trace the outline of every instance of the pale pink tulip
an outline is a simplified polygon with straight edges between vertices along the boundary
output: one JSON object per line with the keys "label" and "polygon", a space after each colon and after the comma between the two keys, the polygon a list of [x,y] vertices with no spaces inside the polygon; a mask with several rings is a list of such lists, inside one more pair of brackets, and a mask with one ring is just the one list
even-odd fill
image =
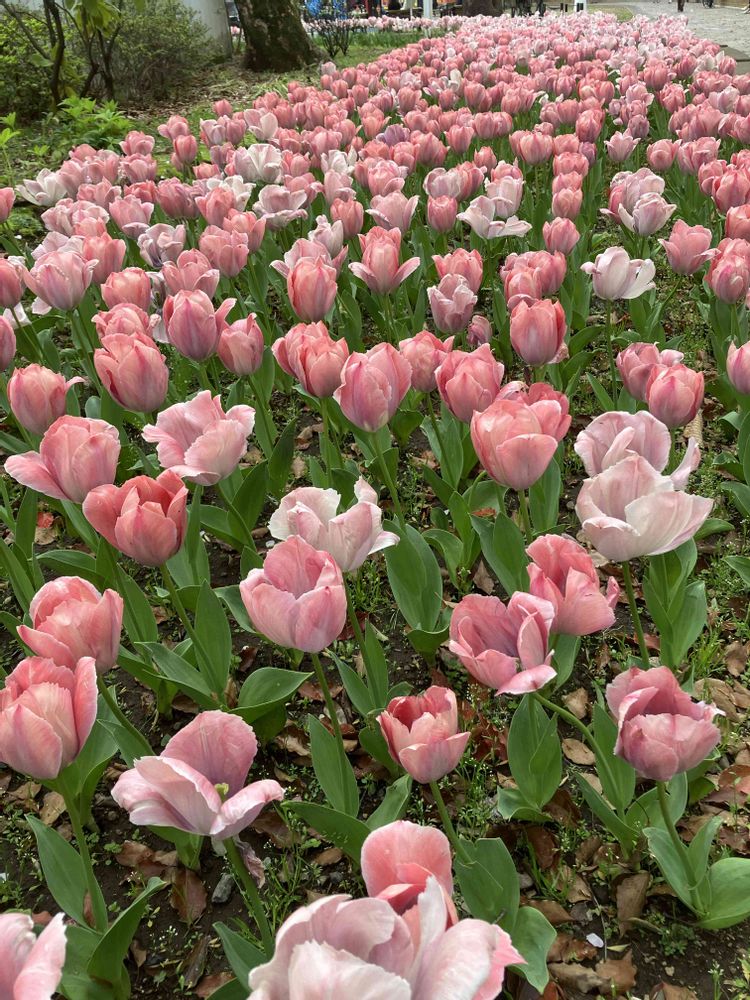
{"label": "pale pink tulip", "polygon": [[436,372],[441,363],[451,351],[454,338],[450,337],[442,341],[427,330],[422,330],[413,337],[400,341],[398,347],[399,351],[411,366],[411,384],[414,389],[420,392],[430,392],[436,388]]}
{"label": "pale pink tulip", "polygon": [[215,294],[221,276],[219,270],[212,267],[207,257],[198,250],[188,250],[180,254],[176,262],[166,261],[162,269],[161,274],[167,289],[171,295],[175,295],[180,291],[201,291],[210,298]]}
{"label": "pale pink tulip", "polygon": [[414,257],[400,265],[401,232],[397,229],[386,230],[376,226],[365,235],[359,237],[362,251],[362,261],[349,264],[349,269],[366,284],[370,291],[384,295],[390,293],[400,286],[406,278],[420,266],[419,257]]}
{"label": "pale pink tulip", "polygon": [[12,414],[21,426],[34,434],[41,435],[60,417],[66,413],[67,393],[72,386],[84,382],[84,378],[76,377],[67,380],[63,375],[36,364],[32,364],[22,368],[16,368],[7,383],[7,393]]}
{"label": "pale pink tulip", "polygon": [[18,772],[42,781],[54,780],[77,757],[86,742],[96,719],[97,705],[97,679],[95,661],[90,657],[81,658],[72,669],[40,656],[25,659],[6,677],[4,687],[0,692],[0,760]]}
{"label": "pale pink tulip", "polygon": [[731,384],[737,392],[743,395],[750,395],[750,345],[746,344],[738,346],[732,342],[729,346],[727,356],[727,376]]}
{"label": "pale pink tulip", "polygon": [[560,302],[547,299],[541,299],[531,303],[521,302],[512,310],[510,321],[510,338],[512,346],[526,364],[535,367],[557,362],[567,357],[567,348],[564,342],[567,326],[565,313]]}
{"label": "pale pink tulip", "polygon": [[474,679],[502,694],[520,695],[540,689],[556,676],[552,662],[552,651],[548,649],[548,641],[556,611],[555,605],[544,598],[516,591],[506,605],[495,596],[466,595],[455,608],[451,618],[449,647]]}
{"label": "pale pink tulip", "polygon": [[466,281],[473,293],[477,294],[482,285],[483,275],[483,259],[478,251],[466,251],[463,247],[445,256],[434,255],[432,258],[440,280],[449,275],[457,275],[463,277]]}
{"label": "pale pink tulip", "polygon": [[682,364],[678,364],[664,368],[653,368],[645,389],[646,403],[650,412],[669,428],[681,427],[692,421],[703,403],[704,391],[704,375]]}
{"label": "pale pink tulip", "polygon": [[154,315],[150,316],[139,307],[126,302],[122,302],[116,305],[108,311],[95,314],[92,320],[101,341],[107,336],[113,335],[142,336],[151,337],[155,326],[158,322],[158,316]]}
{"label": "pale pink tulip", "polygon": [[385,426],[395,413],[411,385],[411,368],[407,360],[389,343],[380,343],[365,353],[352,353],[341,370],[341,383],[332,395],[345,415],[356,427],[373,433]]}
{"label": "pale pink tulip", "polygon": [[170,739],[160,755],[142,757],[134,761],[134,766],[119,777],[111,792],[113,799],[129,813],[130,822],[136,825],[167,827],[222,841],[236,836],[252,823],[268,803],[283,800],[284,790],[276,780],[266,779],[244,784],[257,752],[257,741],[253,728],[236,715],[217,710],[202,712]]}
{"label": "pale pink tulip", "polygon": [[295,263],[287,278],[287,290],[292,308],[296,314],[303,322],[312,323],[322,320],[333,307],[337,292],[337,277],[335,268],[323,259],[302,258]]}
{"label": "pale pink tulip", "polygon": [[125,409],[140,413],[156,411],[164,403],[168,387],[169,371],[163,355],[151,337],[138,331],[130,334],[112,333],[101,338],[101,348],[94,350],[94,365],[103,386],[113,399]]}
{"label": "pale pink tulip", "polygon": [[681,219],[674,224],[668,240],[663,239],[659,241],[666,253],[669,264],[674,272],[681,275],[690,275],[696,273],[708,261],[712,259],[716,252],[710,248],[714,236],[710,230],[702,226],[689,226]]}
{"label": "pale pink tulip", "polygon": [[136,306],[147,313],[151,303],[151,282],[148,275],[142,268],[131,267],[118,272],[112,272],[101,288],[102,297],[107,307],[111,310],[122,304],[131,304]]}
{"label": "pale pink tulip", "polygon": [[438,780],[454,770],[463,754],[470,734],[458,731],[458,717],[456,697],[453,690],[433,685],[420,696],[403,696],[392,699],[384,711],[377,718],[392,757],[417,781],[425,784]]}
{"label": "pale pink tulip", "polygon": [[588,262],[581,265],[581,270],[591,275],[594,293],[600,298],[609,301],[617,299],[634,299],[654,287],[655,264],[650,260],[631,259],[623,247],[611,247],[596,257],[595,262]]}
{"label": "pale pink tulip", "polygon": [[313,324],[297,324],[285,336],[272,343],[272,350],[278,364],[286,372],[298,380],[307,393],[317,398],[327,398],[332,396],[342,382],[342,369],[349,356],[348,345],[343,338],[337,341],[332,340],[324,323],[320,322]]}
{"label": "pale pink tulip", "polygon": [[13,361],[16,353],[17,345],[14,329],[9,320],[0,315],[0,372],[6,371]]}
{"label": "pale pink tulip", "polygon": [[34,934],[34,921],[28,914],[10,912],[0,915],[0,995],[8,1000],[53,1000],[60,982],[66,953],[66,933],[63,914],[59,913],[44,927],[38,937]]}
{"label": "pale pink tulip", "polygon": [[467,328],[477,300],[476,295],[462,276],[454,274],[450,274],[442,278],[438,286],[427,288],[427,294],[435,324],[438,330],[443,333],[455,334]]}
{"label": "pale pink tulip", "polygon": [[203,362],[216,352],[221,334],[227,326],[226,316],[235,304],[235,299],[226,299],[216,310],[208,295],[201,291],[179,291],[174,295],[168,297],[164,303],[163,316],[166,330],[169,341],[180,353],[194,361]]}
{"label": "pale pink tulip", "polygon": [[240,319],[225,327],[221,332],[217,349],[218,357],[227,370],[238,376],[246,376],[254,374],[262,364],[265,345],[263,333],[257,322],[255,313]]}
{"label": "pale pink tulip", "polygon": [[86,261],[81,254],[74,251],[67,250],[46,252],[35,262],[31,270],[24,268],[25,283],[37,298],[33,308],[35,312],[41,314],[52,308],[64,311],[70,311],[79,305],[91,283],[96,260]]}
{"label": "pale pink tulip", "polygon": [[637,342],[630,345],[617,355],[616,362],[618,371],[629,394],[635,399],[645,403],[646,387],[653,371],[673,366],[682,362],[684,356],[681,352],[670,350],[661,350],[653,343]]}
{"label": "pale pink tulip", "polygon": [[556,218],[549,222],[545,222],[543,228],[543,237],[545,246],[550,253],[561,252],[566,256],[570,254],[580,239],[580,234],[573,221],[565,218]]}
{"label": "pale pink tulip", "polygon": [[556,415],[561,407],[554,401],[545,402],[538,409],[519,399],[499,398],[482,412],[475,413],[471,421],[471,436],[477,456],[490,477],[501,484],[517,490],[524,490],[541,478],[557,450],[558,438],[549,433],[541,419],[546,411]]}
{"label": "pale pink tulip", "polygon": [[450,351],[435,372],[435,379],[437,388],[444,403],[455,417],[465,423],[469,423],[475,413],[484,411],[493,403],[499,391],[504,372],[504,365],[495,359],[488,343],[471,352],[457,351]]}

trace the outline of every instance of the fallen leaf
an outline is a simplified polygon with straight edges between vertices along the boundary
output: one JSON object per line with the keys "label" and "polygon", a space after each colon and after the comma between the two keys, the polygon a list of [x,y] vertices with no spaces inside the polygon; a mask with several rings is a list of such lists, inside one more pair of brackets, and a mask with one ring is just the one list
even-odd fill
{"label": "fallen leaf", "polygon": [[181,978],[184,987],[189,991],[197,984],[203,974],[207,960],[210,938],[209,934],[203,934],[194,945],[180,966]]}
{"label": "fallen leaf", "polygon": [[581,741],[574,738],[565,738],[561,741],[564,755],[574,764],[587,766],[595,764],[595,754]]}
{"label": "fallen leaf", "polygon": [[139,943],[137,939],[133,939],[130,944],[129,949],[132,958],[137,968],[141,968],[145,962],[148,954],[147,950]]}
{"label": "fallen leaf", "polygon": [[650,1000],[698,1000],[697,994],[692,990],[686,987],[677,986],[663,982],[653,988],[649,995]]}
{"label": "fallen leaf", "polygon": [[600,991],[607,986],[606,981],[593,970],[578,963],[550,963],[548,967],[549,973],[564,987],[575,989],[584,994]]}
{"label": "fallen leaf", "polygon": [[745,671],[750,655],[750,643],[742,643],[738,641],[734,641],[726,647],[724,655],[726,665],[730,674],[735,677],[741,676]]}
{"label": "fallen leaf", "polygon": [[51,790],[44,797],[39,819],[47,826],[52,826],[65,811],[66,807],[64,797],[59,793]]}
{"label": "fallen leaf", "polygon": [[590,701],[588,693],[585,688],[581,687],[561,698],[565,705],[572,714],[581,721],[588,715],[590,705]]}
{"label": "fallen leaf", "polygon": [[306,474],[307,466],[305,459],[300,456],[295,456],[292,462],[291,467],[292,478],[295,480],[302,478]]}
{"label": "fallen leaf", "polygon": [[[321,703],[325,701],[325,697],[321,688],[316,684],[310,681],[306,681],[299,687],[299,693],[302,697]],[[340,694],[343,689],[342,685],[331,685],[330,690],[331,695],[334,699]]]}
{"label": "fallen leaf", "polygon": [[145,844],[134,841],[125,841],[121,846],[120,850],[115,856],[115,860],[124,867],[136,869],[146,877],[162,876],[166,869],[177,867],[178,861],[177,851],[154,851]]}
{"label": "fallen leaf", "polygon": [[170,904],[180,918],[190,925],[196,921],[205,910],[207,902],[206,889],[197,874],[190,869],[184,868],[178,868],[172,876],[172,887],[170,895]]}
{"label": "fallen leaf", "polygon": [[559,844],[551,832],[542,826],[535,825],[526,828],[526,835],[541,870],[548,870],[555,865],[559,857]]}
{"label": "fallen leaf", "polygon": [[632,959],[632,953],[628,950],[622,959],[605,959],[596,964],[596,973],[619,993],[626,993],[634,987],[636,982],[637,970]]}
{"label": "fallen leaf", "polygon": [[343,853],[339,848],[331,847],[321,851],[312,858],[313,862],[321,867],[325,867],[336,864],[342,859]]}
{"label": "fallen leaf", "polygon": [[554,927],[567,922],[570,922],[571,918],[567,910],[560,904],[553,900],[529,900],[528,904],[541,912]]}
{"label": "fallen leaf", "polygon": [[272,809],[266,809],[252,822],[252,828],[261,833],[265,833],[276,847],[287,849],[292,847],[296,843],[301,842],[301,837],[289,828],[278,813]]}
{"label": "fallen leaf", "polygon": [[556,871],[553,883],[554,887],[564,896],[567,902],[572,904],[591,899],[592,893],[586,881],[576,872],[565,864],[561,864]]}
{"label": "fallen leaf", "polygon": [[495,588],[495,583],[488,571],[484,562],[480,560],[477,569],[472,578],[474,583],[484,594],[488,595],[492,594]]}
{"label": "fallen leaf", "polygon": [[194,990],[196,996],[200,998],[209,998],[223,986],[232,981],[234,977],[231,973],[224,971],[203,977]]}
{"label": "fallen leaf", "polygon": [[645,905],[650,879],[648,872],[639,872],[622,880],[616,887],[617,915],[621,934],[629,929],[631,920],[640,916]]}
{"label": "fallen leaf", "polygon": [[52,513],[39,511],[37,519],[34,537],[35,544],[42,546],[48,545],[55,541],[59,534],[59,519],[56,519]]}
{"label": "fallen leaf", "polygon": [[581,820],[581,814],[580,810],[566,787],[562,787],[557,790],[552,798],[545,806],[545,811],[557,822],[564,826],[571,828],[577,828]]}
{"label": "fallen leaf", "polygon": [[241,857],[248,872],[255,882],[259,889],[265,885],[265,870],[262,862],[248,843],[241,841],[238,844],[238,849]]}
{"label": "fallen leaf", "polygon": [[579,961],[594,958],[597,953],[597,949],[587,941],[578,939],[568,932],[559,931],[552,945],[547,957],[547,962],[562,962]]}
{"label": "fallen leaf", "polygon": [[588,865],[593,859],[598,850],[602,845],[602,838],[596,835],[592,835],[584,840],[580,845],[576,851],[575,856],[577,862],[582,865]]}

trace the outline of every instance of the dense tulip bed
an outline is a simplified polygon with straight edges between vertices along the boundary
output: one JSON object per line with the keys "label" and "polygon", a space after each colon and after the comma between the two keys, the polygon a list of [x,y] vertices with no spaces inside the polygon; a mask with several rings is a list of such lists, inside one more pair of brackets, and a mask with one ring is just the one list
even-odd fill
{"label": "dense tulip bed", "polygon": [[[683,919],[713,931],[750,916],[750,861],[715,845],[721,815],[683,831],[687,807],[715,789],[722,756],[739,735],[717,704],[694,656],[709,614],[696,541],[732,531],[750,511],[750,364],[746,304],[750,280],[750,80],[677,18],[622,23],[601,14],[521,19],[472,19],[350,70],[324,64],[318,88],[293,83],[239,111],[220,100],[198,135],[176,114],[151,135],[131,131],[116,150],[77,146],[63,164],[0,194],[5,254],[0,260],[0,363],[5,414],[1,561],[9,584],[2,620],[17,648],[0,693],[0,762],[62,797],[71,837],[28,815],[55,914],[42,931],[21,911],[0,915],[0,997],[18,1000],[123,998],[131,994],[129,945],[166,883],[150,877],[123,903],[101,889],[86,837],[102,822],[102,788],[135,827],[148,827],[189,871],[217,851],[232,869],[249,912],[245,927],[215,924],[231,970],[213,997],[491,1000],[527,981],[525,998],[544,990],[554,930],[545,910],[521,898],[517,862],[499,832],[558,822],[561,796],[590,822],[623,871],[661,877]],[[272,812],[342,851],[351,894],[325,895],[282,916],[268,905],[250,826]],[[481,751],[492,767],[493,825],[470,837],[451,800],[457,768]],[[295,786],[272,759],[291,724],[312,768]],[[26,249],[13,237],[16,197],[37,206],[47,235]],[[619,634],[584,707],[569,697],[610,632]],[[149,690],[163,723],[153,747],[132,714],[133,692]],[[701,332],[699,345],[664,319],[675,289]],[[690,488],[706,460],[725,471],[720,503]],[[717,454],[702,456],[704,377],[708,378]],[[734,554],[727,564],[750,584],[750,559]],[[589,770],[563,764],[563,736]],[[55,520],[58,545],[39,541],[39,527]],[[510,729],[487,750],[489,719]],[[597,966],[603,994],[624,988]],[[484,735],[466,721],[473,706],[485,720]],[[375,590],[387,611],[362,614]]]}

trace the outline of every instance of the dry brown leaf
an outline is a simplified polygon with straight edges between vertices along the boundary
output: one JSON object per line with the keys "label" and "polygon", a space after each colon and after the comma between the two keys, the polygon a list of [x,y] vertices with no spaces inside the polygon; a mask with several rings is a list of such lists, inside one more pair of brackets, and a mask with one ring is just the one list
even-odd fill
{"label": "dry brown leaf", "polygon": [[251,824],[253,829],[267,835],[275,846],[286,849],[301,841],[300,835],[291,830],[276,811],[272,809],[265,809]]}
{"label": "dry brown leaf", "polygon": [[307,464],[304,458],[300,456],[295,456],[292,462],[291,467],[292,478],[295,480],[299,479],[305,476],[307,469]]}
{"label": "dry brown leaf", "polygon": [[557,840],[549,830],[541,826],[535,825],[526,828],[526,835],[541,870],[548,870],[555,865],[559,857],[559,846]]}
{"label": "dry brown leaf", "polygon": [[204,934],[198,940],[192,948],[180,967],[181,980],[188,992],[199,982],[203,974],[208,956],[208,951],[210,939],[210,935]]}
{"label": "dry brown leaf", "polygon": [[321,851],[312,858],[313,862],[323,867],[325,867],[336,864],[342,859],[343,853],[339,848],[331,847]]}
{"label": "dry brown leaf", "polygon": [[650,1000],[699,1000],[697,994],[692,990],[686,987],[678,986],[663,982],[652,988],[649,996]]}
{"label": "dry brown leaf", "polygon": [[558,891],[564,895],[567,902],[573,904],[591,899],[592,895],[590,888],[584,879],[576,872],[565,864],[561,864],[556,871],[553,884]]}
{"label": "dry brown leaf", "polygon": [[602,840],[600,836],[596,835],[592,835],[584,840],[578,848],[575,854],[576,862],[582,865],[587,865],[591,863],[598,850],[602,845]]}
{"label": "dry brown leaf", "polygon": [[693,419],[686,424],[683,430],[683,438],[688,441],[692,436],[695,440],[699,447],[704,448],[703,431],[703,423],[704,423],[702,410],[699,410]]}
{"label": "dry brown leaf", "polygon": [[35,531],[34,540],[35,544],[42,546],[48,545],[55,541],[59,534],[60,519],[55,518],[52,513],[40,511],[37,516],[37,521]]}
{"label": "dry brown leaf", "polygon": [[40,820],[47,826],[52,826],[65,811],[66,807],[64,798],[59,792],[52,791],[45,794],[40,814]]}
{"label": "dry brown leaf", "polygon": [[472,579],[474,583],[484,594],[489,595],[493,593],[495,586],[494,582],[484,562],[480,560],[478,567]]}
{"label": "dry brown leaf", "polygon": [[588,766],[595,764],[595,754],[581,741],[574,738],[564,738],[562,741],[562,750],[567,759],[575,764]]}
{"label": "dry brown leaf", "polygon": [[739,677],[744,673],[750,656],[750,643],[742,643],[738,641],[734,641],[726,647],[724,655],[727,668],[730,674],[734,677]]}
{"label": "dry brown leaf", "polygon": [[648,872],[639,872],[622,880],[617,886],[616,892],[617,914],[621,933],[625,933],[629,929],[631,920],[640,916],[645,905],[650,879]]}
{"label": "dry brown leaf", "polygon": [[572,714],[580,720],[585,719],[588,714],[590,706],[590,701],[588,693],[585,688],[581,687],[561,698],[565,705]]}
{"label": "dry brown leaf", "polygon": [[137,939],[133,939],[130,944],[129,949],[132,958],[137,968],[141,968],[145,962],[148,954],[147,949],[144,948]]}
{"label": "dry brown leaf", "polygon": [[737,691],[726,682],[717,678],[702,678],[695,683],[695,692],[698,697],[705,701],[714,703],[718,708],[722,710],[730,722],[740,722],[743,714],[738,710],[741,706],[738,700]]}
{"label": "dry brown leaf", "polygon": [[235,978],[230,972],[223,971],[203,977],[194,990],[196,996],[200,998],[209,998],[223,986]]}
{"label": "dry brown leaf", "polygon": [[592,969],[577,963],[549,963],[548,968],[550,973],[561,986],[578,990],[582,994],[592,993],[596,991],[600,992],[608,986],[607,982]]}
{"label": "dry brown leaf", "polygon": [[601,782],[596,774],[588,772],[580,772],[582,778],[588,782],[600,795],[603,793]]}
{"label": "dry brown leaf", "polygon": [[596,966],[596,971],[598,975],[620,993],[626,993],[634,987],[636,982],[637,970],[632,959],[632,954],[630,950],[620,959],[614,959],[610,958],[599,962]]}
{"label": "dry brown leaf", "polygon": [[553,926],[558,926],[564,923],[571,921],[571,917],[567,910],[560,904],[553,900],[542,899],[544,900],[529,900],[528,904],[541,912]]}
{"label": "dry brown leaf", "polygon": [[205,910],[207,902],[207,895],[205,887],[197,874],[190,869],[180,868],[174,872],[171,880],[172,886],[170,897],[170,904],[180,918],[190,925],[196,921]]}
{"label": "dry brown leaf", "polygon": [[574,961],[578,962],[596,957],[597,949],[587,941],[575,938],[571,933],[560,931],[552,945],[547,957],[548,962],[567,962]]}

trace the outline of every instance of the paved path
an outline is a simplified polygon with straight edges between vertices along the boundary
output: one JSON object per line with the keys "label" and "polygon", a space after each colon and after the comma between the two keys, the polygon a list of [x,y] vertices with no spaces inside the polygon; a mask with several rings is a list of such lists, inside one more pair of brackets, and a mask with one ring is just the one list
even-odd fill
{"label": "paved path", "polygon": [[[750,14],[743,14],[740,7],[715,7],[711,9],[704,8],[699,2],[686,2],[684,11],[690,27],[698,36],[711,39],[732,50],[729,54],[738,60],[738,73],[750,72]],[[644,14],[650,17],[677,14],[677,3],[666,0],[658,0],[650,3],[629,2],[625,5],[637,14]],[[596,11],[595,4],[588,9]]]}

